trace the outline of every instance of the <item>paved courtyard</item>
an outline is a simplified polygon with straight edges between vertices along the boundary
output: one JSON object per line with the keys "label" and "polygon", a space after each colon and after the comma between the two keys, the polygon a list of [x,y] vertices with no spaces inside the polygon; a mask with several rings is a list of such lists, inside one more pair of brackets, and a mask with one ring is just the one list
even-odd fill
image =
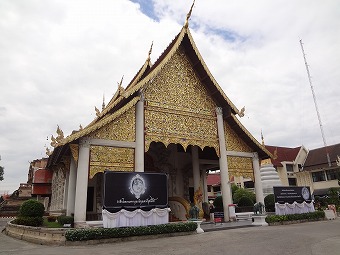
{"label": "paved courtyard", "polygon": [[[247,254],[255,255],[259,254],[264,255],[284,255],[288,254],[301,255],[323,255],[325,254],[340,255],[340,219],[336,220],[279,226],[241,228],[222,230],[210,232],[194,235],[147,240],[126,242],[111,244],[106,244],[79,246],[46,246],[33,244],[11,238],[1,233],[0,236],[0,255],[30,255],[79,254],[84,255],[91,254],[125,254],[123,255],[148,254],[168,255],[177,254],[193,254],[197,255],[216,254],[244,255]],[[4,227],[4,221],[0,222],[0,228]]]}

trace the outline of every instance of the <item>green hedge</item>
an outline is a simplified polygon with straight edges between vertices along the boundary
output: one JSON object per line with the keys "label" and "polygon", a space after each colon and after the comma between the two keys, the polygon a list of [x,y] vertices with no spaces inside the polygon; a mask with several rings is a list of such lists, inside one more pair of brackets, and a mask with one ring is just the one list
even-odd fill
{"label": "green hedge", "polygon": [[197,226],[196,222],[187,222],[185,223],[176,223],[156,225],[136,227],[112,228],[100,228],[78,229],[70,230],[66,231],[65,236],[66,240],[71,241],[80,241],[101,239],[116,238],[135,236],[150,235],[162,234],[180,232],[191,232],[196,230]]}
{"label": "green hedge", "polygon": [[57,219],[58,223],[63,226],[65,224],[69,224],[73,225],[74,223],[74,218],[71,216],[58,216]]}
{"label": "green hedge", "polygon": [[20,225],[31,226],[38,227],[43,225],[43,217],[33,217],[23,216],[19,216],[14,220],[11,222],[14,224]]}
{"label": "green hedge", "polygon": [[323,219],[325,218],[325,214],[324,211],[315,211],[315,212],[300,214],[279,215],[268,215],[265,220],[266,220],[267,223],[282,222],[287,221],[306,220],[316,220]]}

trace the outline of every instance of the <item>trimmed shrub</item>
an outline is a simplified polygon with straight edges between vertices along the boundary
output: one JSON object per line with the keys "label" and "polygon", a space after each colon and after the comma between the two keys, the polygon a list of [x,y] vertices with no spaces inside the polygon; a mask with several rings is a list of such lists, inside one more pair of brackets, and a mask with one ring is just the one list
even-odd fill
{"label": "trimmed shrub", "polygon": [[65,224],[71,224],[72,227],[74,223],[74,218],[70,216],[58,216],[57,219],[58,223],[63,226]]}
{"label": "trimmed shrub", "polygon": [[306,220],[310,220],[310,221],[323,219],[325,218],[325,214],[324,211],[315,211],[315,212],[299,214],[280,215],[268,215],[265,220],[267,223],[282,222],[287,221]]}
{"label": "trimmed shrub", "polygon": [[241,207],[248,206],[253,206],[253,202],[251,198],[247,197],[241,197],[238,202],[237,206]]}
{"label": "trimmed shrub", "polygon": [[13,221],[11,222],[14,224],[20,225],[31,226],[38,227],[43,225],[43,217],[33,217],[23,216],[19,216]]}
{"label": "trimmed shrub", "polygon": [[275,198],[274,194],[270,194],[268,195],[264,198],[265,208],[267,212],[275,212]]}
{"label": "trimmed shrub", "polygon": [[177,223],[156,225],[135,227],[113,228],[96,228],[78,229],[74,229],[66,231],[65,236],[66,240],[71,241],[75,241],[94,240],[98,239],[119,238],[133,236],[151,235],[171,233],[180,232],[191,232],[196,230],[197,226],[196,222],[188,222],[184,223]]}
{"label": "trimmed shrub", "polygon": [[17,218],[12,222],[15,224],[29,226],[33,226],[37,227],[43,225],[44,205],[43,204],[36,200],[31,199],[26,201],[21,205],[21,206],[19,210],[19,214]]}
{"label": "trimmed shrub", "polygon": [[44,211],[45,209],[43,204],[36,200],[31,199],[26,201],[21,205],[19,212],[20,217],[21,216],[28,217],[41,217],[44,215]]}

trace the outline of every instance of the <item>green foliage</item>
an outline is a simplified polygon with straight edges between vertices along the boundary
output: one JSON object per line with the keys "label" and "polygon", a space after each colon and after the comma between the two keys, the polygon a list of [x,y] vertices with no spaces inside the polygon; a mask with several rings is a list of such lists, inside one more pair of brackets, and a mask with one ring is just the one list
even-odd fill
{"label": "green foliage", "polygon": [[240,207],[249,206],[253,206],[254,203],[253,202],[251,199],[251,198],[244,196],[245,197],[241,197],[239,200],[237,205]]}
{"label": "green foliage", "polygon": [[34,217],[24,216],[19,216],[11,223],[19,225],[31,226],[38,227],[43,225],[43,217],[38,216]]}
{"label": "green foliage", "polygon": [[47,218],[44,218],[43,227],[50,228],[61,228],[64,227],[57,222],[58,221],[49,222]]}
{"label": "green foliage", "polygon": [[275,212],[275,198],[274,194],[270,194],[268,195],[264,198],[265,208],[267,212]]}
{"label": "green foliage", "polygon": [[0,166],[0,181],[3,181],[4,180],[3,175],[4,177],[4,167]]}
{"label": "green foliage", "polygon": [[98,228],[78,229],[74,229],[66,231],[65,236],[66,240],[71,241],[75,241],[94,240],[98,239],[119,238],[133,236],[151,235],[171,233],[180,232],[191,232],[196,230],[197,226],[196,222],[188,222],[184,223],[176,223],[156,225],[136,227],[112,228]]}
{"label": "green foliage", "polygon": [[65,224],[69,224],[73,225],[74,223],[74,218],[70,216],[58,216],[57,219],[58,223],[63,226]]}
{"label": "green foliage", "polygon": [[36,200],[31,199],[26,201],[21,205],[19,212],[19,215],[25,217],[42,217],[44,214],[44,205],[38,201]]}
{"label": "green foliage", "polygon": [[328,196],[327,201],[328,204],[340,205],[340,201],[339,197],[340,193],[340,188],[330,188],[327,193]]}
{"label": "green foliage", "polygon": [[251,191],[243,188],[238,188],[240,189],[236,190],[233,196],[233,202],[236,204],[238,204],[240,199],[243,197],[247,197],[251,199],[252,203],[252,206],[256,201],[256,197],[254,193],[254,192]]}
{"label": "green foliage", "polygon": [[287,221],[306,220],[316,220],[323,219],[325,218],[325,214],[324,211],[315,211],[315,212],[300,214],[279,215],[268,215],[265,220],[266,220],[267,223],[282,222]]}
{"label": "green foliage", "polygon": [[215,208],[223,208],[223,201],[222,196],[219,196],[215,198],[213,204]]}
{"label": "green foliage", "polygon": [[231,185],[232,195],[233,197],[234,195],[234,193],[240,188],[235,184],[234,183]]}

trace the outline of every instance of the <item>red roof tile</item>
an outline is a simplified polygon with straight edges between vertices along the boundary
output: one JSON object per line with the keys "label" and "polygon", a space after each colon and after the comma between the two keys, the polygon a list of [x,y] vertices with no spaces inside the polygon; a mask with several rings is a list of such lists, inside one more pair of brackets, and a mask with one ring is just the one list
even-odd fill
{"label": "red roof tile", "polygon": [[329,167],[327,157],[327,151],[328,153],[330,158],[331,164],[332,167],[337,166],[336,162],[338,154],[340,157],[340,144],[334,144],[336,145],[332,145],[325,147],[323,147],[312,150],[309,151],[306,161],[305,161],[303,169],[307,171],[318,169],[328,168]]}
{"label": "red roof tile", "polygon": [[272,158],[271,160],[274,166],[284,166],[280,163],[286,161],[290,161],[290,162],[295,160],[301,148],[301,146],[294,148],[282,147],[265,145],[266,149],[272,154],[275,156],[276,154],[278,158],[274,159]]}
{"label": "red roof tile", "polygon": [[219,173],[217,174],[209,174],[207,177],[207,185],[212,186],[217,186],[221,184],[221,178]]}

